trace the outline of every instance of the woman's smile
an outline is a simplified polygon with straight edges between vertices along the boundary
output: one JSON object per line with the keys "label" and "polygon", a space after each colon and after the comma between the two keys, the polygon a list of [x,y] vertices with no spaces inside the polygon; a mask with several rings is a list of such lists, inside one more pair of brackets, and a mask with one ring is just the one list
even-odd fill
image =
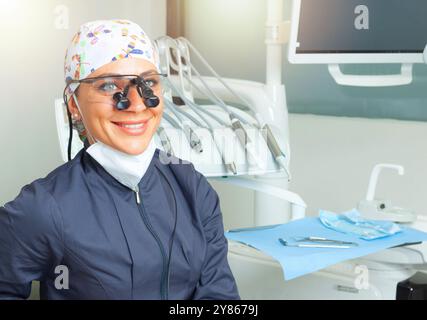
{"label": "woman's smile", "polygon": [[147,127],[150,123],[151,118],[149,118],[149,119],[137,121],[122,121],[118,122],[116,121],[112,121],[112,123],[124,133],[131,136],[139,136],[144,134],[146,130]]}

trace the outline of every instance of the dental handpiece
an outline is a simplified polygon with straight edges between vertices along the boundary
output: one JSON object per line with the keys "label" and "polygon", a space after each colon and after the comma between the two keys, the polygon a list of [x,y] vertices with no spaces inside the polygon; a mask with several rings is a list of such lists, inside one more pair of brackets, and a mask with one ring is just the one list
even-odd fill
{"label": "dental handpiece", "polygon": [[176,154],[174,154],[170,140],[164,128],[165,127],[159,126],[157,131],[163,147],[166,152],[174,156]]}
{"label": "dental handpiece", "polygon": [[249,158],[248,159],[251,164],[261,168],[265,169],[266,164],[260,156],[259,150],[256,150],[254,142],[250,139],[245,129],[240,121],[235,118],[230,119],[232,124],[232,128],[236,135],[240,143],[246,152]]}
{"label": "dental handpiece", "polygon": [[[195,119],[177,108],[172,102],[168,101],[168,99],[165,99],[166,106],[168,110],[172,112],[175,116],[177,118],[180,120],[182,129],[190,145],[190,147],[199,153],[203,152],[203,149],[201,140],[192,128],[189,126],[188,121],[189,120],[185,121],[183,119],[184,116],[194,122],[195,122]],[[200,127],[200,122],[197,121],[196,126],[198,123]]]}
{"label": "dental handpiece", "polygon": [[194,131],[188,124],[184,123],[182,126],[182,128],[189,142],[192,149],[199,153],[203,152],[203,150],[202,143],[200,139]]}
{"label": "dental handpiece", "polygon": [[179,114],[175,113],[169,106],[168,109],[169,110],[181,121],[181,124],[179,123],[168,114],[165,112],[163,115],[165,119],[178,129],[181,129],[184,133],[189,144],[192,149],[199,153],[203,151],[201,140],[199,138],[192,128],[187,124],[182,121],[182,119]]}
{"label": "dental handpiece", "polygon": [[[231,171],[235,176],[237,173],[237,168],[234,161],[234,158],[229,155],[225,150],[225,148],[220,148],[221,144],[217,135],[216,136],[211,128],[210,130],[211,134],[215,143],[217,147],[220,152],[221,157],[224,164],[228,171]],[[221,151],[222,149],[222,153]]]}
{"label": "dental handpiece", "polygon": [[267,143],[267,145],[271,152],[274,158],[278,163],[285,171],[288,177],[288,181],[290,181],[291,177],[286,160],[286,158],[281,149],[270,128],[268,124],[265,124],[263,128],[262,129],[265,134],[263,132],[263,136]]}

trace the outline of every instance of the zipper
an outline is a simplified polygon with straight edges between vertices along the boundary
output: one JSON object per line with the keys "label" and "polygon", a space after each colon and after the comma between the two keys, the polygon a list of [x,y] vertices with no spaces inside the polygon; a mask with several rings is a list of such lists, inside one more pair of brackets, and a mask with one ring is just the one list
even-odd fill
{"label": "zipper", "polygon": [[139,206],[141,204],[139,191],[139,187],[137,185],[134,191],[136,195],[136,201]]}
{"label": "zipper", "polygon": [[162,273],[160,287],[160,291],[161,299],[163,300],[167,299],[164,288],[165,286],[166,269],[167,260],[165,250],[160,240],[160,239],[154,230],[146,214],[144,207],[141,203],[140,195],[138,186],[137,185],[133,191],[135,192],[137,206],[140,213],[142,219],[145,225],[149,231],[156,241],[158,245],[161,252],[163,263]]}

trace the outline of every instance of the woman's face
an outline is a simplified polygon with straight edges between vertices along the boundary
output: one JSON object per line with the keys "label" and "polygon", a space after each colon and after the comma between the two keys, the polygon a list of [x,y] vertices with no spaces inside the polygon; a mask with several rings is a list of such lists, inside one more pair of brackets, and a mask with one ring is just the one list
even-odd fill
{"label": "woman's face", "polygon": [[[137,91],[135,86],[131,86],[127,96],[130,101],[130,105],[128,109],[118,111],[115,107],[115,102],[111,96],[102,95],[97,87],[92,83],[81,83],[76,94],[82,115],[76,105],[74,99],[70,99],[69,107],[72,115],[78,114],[78,118],[83,120],[89,135],[115,149],[131,155],[136,155],[144,152],[157,129],[161,120],[164,109],[160,83],[151,82],[154,94],[159,97],[160,101],[159,105],[154,108],[147,108]],[[89,76],[90,78],[107,75],[118,74],[127,75],[132,74],[136,75],[157,73],[155,66],[146,60],[134,58],[127,58],[112,62],[98,69]],[[90,138],[89,143],[94,143]],[[149,80],[150,76],[145,78]]]}

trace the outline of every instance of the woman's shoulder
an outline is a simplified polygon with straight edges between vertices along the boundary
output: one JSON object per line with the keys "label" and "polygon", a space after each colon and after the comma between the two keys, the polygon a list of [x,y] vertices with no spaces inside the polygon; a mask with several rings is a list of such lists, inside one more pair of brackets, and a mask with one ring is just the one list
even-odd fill
{"label": "woman's shoulder", "polygon": [[62,184],[67,184],[73,174],[80,174],[83,169],[84,164],[83,163],[84,150],[82,149],[72,160],[60,165],[47,174],[46,176],[33,181],[34,184],[38,184],[42,185],[47,188],[51,185],[55,185],[59,182]]}
{"label": "woman's shoulder", "polygon": [[36,198],[43,197],[52,197],[56,190],[59,188],[66,190],[69,187],[70,177],[81,172],[82,170],[82,152],[79,152],[74,159],[57,167],[50,172],[44,177],[36,179],[22,187],[18,195],[15,199],[16,200],[25,195],[31,195]]}
{"label": "woman's shoulder", "polygon": [[17,227],[23,230],[33,229],[38,232],[42,233],[46,231],[55,229],[61,224],[61,220],[59,212],[58,195],[61,188],[63,194],[67,194],[67,186],[71,171],[78,170],[81,160],[77,157],[71,161],[59,166],[45,176],[37,179],[23,186],[15,198],[4,204],[0,209],[0,216],[2,212],[7,214]]}

